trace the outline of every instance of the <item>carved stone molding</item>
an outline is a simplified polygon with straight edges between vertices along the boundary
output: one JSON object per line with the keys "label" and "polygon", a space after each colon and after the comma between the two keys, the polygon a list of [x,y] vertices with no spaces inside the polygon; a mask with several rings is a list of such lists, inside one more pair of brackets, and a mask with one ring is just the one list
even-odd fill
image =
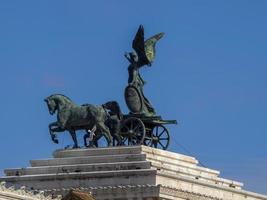
{"label": "carved stone molding", "polygon": [[120,195],[122,199],[126,193],[129,196],[138,196],[138,194],[142,196],[143,195],[146,197],[154,197],[158,196],[159,192],[159,188],[160,186],[151,185],[147,184],[148,185],[123,185],[111,186],[89,187],[65,188],[49,190],[44,190],[45,194],[52,194],[56,195],[59,194],[66,195],[71,189],[74,190],[78,190],[83,192],[87,192],[89,193],[97,199],[112,199],[110,198],[104,198],[114,196],[111,194],[116,194],[117,198]]}
{"label": "carved stone molding", "polygon": [[198,193],[196,193],[185,190],[174,188],[169,187],[160,185],[160,194],[168,195],[170,196],[177,197],[188,200],[223,200],[223,199],[211,196],[205,195]]}
{"label": "carved stone molding", "polygon": [[0,185],[0,197],[3,196],[7,197],[10,199],[15,198],[13,199],[30,200],[59,200],[63,197],[59,195],[55,197],[54,197],[50,195],[45,195],[44,191],[40,191],[36,190],[32,191],[33,190],[26,190],[28,189],[24,186],[23,186],[18,189],[17,189],[13,186],[7,187],[5,182],[1,182]]}

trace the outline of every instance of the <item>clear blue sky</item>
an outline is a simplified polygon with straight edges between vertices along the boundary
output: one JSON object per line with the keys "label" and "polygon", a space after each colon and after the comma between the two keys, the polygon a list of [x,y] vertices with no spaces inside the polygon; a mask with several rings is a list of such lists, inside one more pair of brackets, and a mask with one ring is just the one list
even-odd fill
{"label": "clear blue sky", "polygon": [[267,194],[267,55],[267,2],[262,0],[256,1],[180,1],[176,0],[162,1],[145,1],[141,0],[131,1],[120,0],[76,1],[7,1],[0,1],[0,111],[1,138],[0,153],[0,169],[29,166],[28,160],[50,157],[52,152],[71,143],[69,134],[60,135],[60,145],[53,144],[49,138],[47,124],[55,119],[49,115],[43,98],[53,93],[63,93],[79,104],[86,103],[100,104],[113,99],[120,103],[124,113],[128,112],[122,95],[127,82],[127,60],[123,57],[124,51],[131,51],[131,42],[140,23],[144,25],[146,37],[162,31],[166,33],[163,39],[158,43],[157,56],[152,67],[140,71],[147,83],[144,89],[146,95],[152,102],[158,113],[166,119],[177,119],[181,125],[169,127],[173,139],[170,150],[181,153],[188,154],[177,142],[184,146],[206,166],[221,171],[221,176],[243,182],[246,189]]}

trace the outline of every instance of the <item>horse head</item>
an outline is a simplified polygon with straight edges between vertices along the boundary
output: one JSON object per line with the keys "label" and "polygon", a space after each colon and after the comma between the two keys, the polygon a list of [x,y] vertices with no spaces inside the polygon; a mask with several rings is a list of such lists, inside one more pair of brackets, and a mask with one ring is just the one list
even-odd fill
{"label": "horse head", "polygon": [[57,108],[57,105],[54,98],[51,97],[53,96],[50,96],[46,98],[43,100],[47,103],[48,109],[50,114],[52,115],[56,112]]}
{"label": "horse head", "polygon": [[49,112],[52,116],[56,111],[60,112],[62,107],[67,108],[65,107],[69,107],[74,104],[73,103],[67,96],[60,94],[53,94],[43,100],[47,103],[47,104],[49,111]]}
{"label": "horse head", "polygon": [[117,115],[120,120],[122,119],[123,115],[122,113],[119,105],[118,102],[114,101],[109,101],[102,105],[104,108],[109,110],[115,114]]}

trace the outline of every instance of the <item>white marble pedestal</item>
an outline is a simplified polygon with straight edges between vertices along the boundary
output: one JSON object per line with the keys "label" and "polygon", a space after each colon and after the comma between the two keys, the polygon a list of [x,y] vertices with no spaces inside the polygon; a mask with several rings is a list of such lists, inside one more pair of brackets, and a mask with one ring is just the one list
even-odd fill
{"label": "white marble pedestal", "polygon": [[0,178],[0,181],[4,181],[17,187],[25,186],[35,190],[43,190],[46,194],[62,195],[66,194],[69,189],[74,188],[91,192],[97,200],[112,199],[116,200],[129,199],[138,199],[195,200],[221,200],[267,200],[267,196],[246,191],[242,189],[243,184],[232,180],[224,179],[219,177],[219,171],[198,166],[198,161],[193,157],[143,146],[133,146],[131,147],[118,147],[91,149],[58,150],[53,153],[53,158],[49,159],[35,160],[30,161],[31,167],[5,170],[6,177]]}

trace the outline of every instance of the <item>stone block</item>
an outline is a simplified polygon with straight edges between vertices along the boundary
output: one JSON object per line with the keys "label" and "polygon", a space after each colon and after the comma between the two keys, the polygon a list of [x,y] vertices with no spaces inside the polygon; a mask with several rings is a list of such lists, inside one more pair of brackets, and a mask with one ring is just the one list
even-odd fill
{"label": "stone block", "polygon": [[63,150],[61,149],[54,151],[53,156],[55,158],[78,157],[89,156],[96,156],[111,155],[130,154],[140,154],[141,152],[141,147],[139,146],[131,146],[133,147],[124,146],[122,147],[116,147],[98,148],[89,148],[77,149],[73,149]]}
{"label": "stone block", "polygon": [[63,165],[50,166],[32,167],[22,168],[8,169],[4,170],[6,176],[18,176],[31,175],[52,174],[65,173],[86,172],[107,171],[127,170],[140,169],[148,169],[151,167],[151,163],[148,161],[138,161],[134,162],[127,162],[105,163],[101,163],[85,164]]}
{"label": "stone block", "polygon": [[32,167],[45,166],[67,165],[84,164],[102,163],[121,162],[125,162],[130,161],[128,162],[135,161],[145,161],[145,157],[147,157],[143,154],[125,154],[119,155],[121,154],[117,155],[112,155],[92,156],[75,157],[57,158],[52,159],[36,160],[31,160],[30,162]]}
{"label": "stone block", "polygon": [[150,199],[181,200],[191,199],[206,200],[267,200],[267,196],[246,191],[242,189],[243,184],[239,182],[227,179],[221,178],[219,171],[199,166],[196,158],[172,152],[152,148],[144,146],[130,146],[126,147],[119,147],[92,149],[82,149],[60,150],[55,151],[52,158],[48,159],[36,160],[30,161],[31,166],[23,169],[9,169],[5,170],[6,176],[1,178],[0,181],[4,181],[17,187],[26,186],[34,189],[45,190],[47,194],[63,194],[71,188],[77,188],[92,192],[97,195],[97,199],[111,199],[115,200],[122,199],[141,199],[146,200]]}

